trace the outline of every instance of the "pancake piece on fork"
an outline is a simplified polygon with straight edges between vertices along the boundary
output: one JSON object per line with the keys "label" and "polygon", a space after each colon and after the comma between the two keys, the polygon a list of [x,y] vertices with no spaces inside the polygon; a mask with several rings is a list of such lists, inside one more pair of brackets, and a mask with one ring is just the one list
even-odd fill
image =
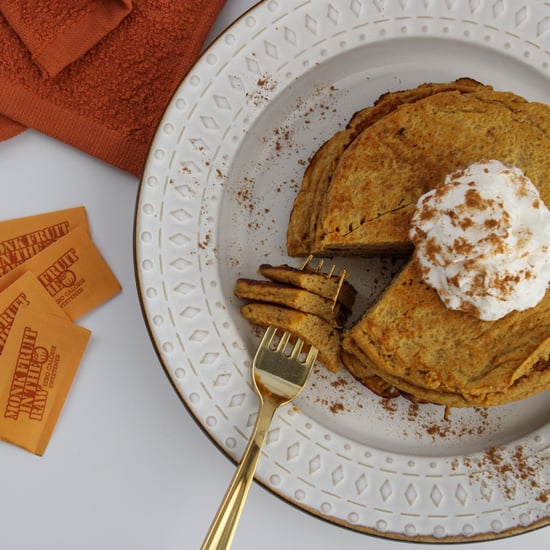
{"label": "pancake piece on fork", "polygon": [[322,271],[323,260],[320,260],[316,268],[312,267],[313,256],[309,256],[299,269],[287,265],[275,266],[265,264],[259,267],[259,272],[271,280],[254,280],[241,278],[236,281],[235,295],[253,301],[240,307],[241,315],[253,324],[264,327],[271,325],[279,329],[287,331],[300,338],[307,344],[316,347],[319,352],[318,358],[328,370],[335,373],[340,369],[340,360],[339,356],[343,325],[352,306],[356,291],[345,279],[348,273],[344,269],[336,276],[334,264],[327,273]]}
{"label": "pancake piece on fork", "polygon": [[265,303],[252,302],[242,306],[240,311],[243,317],[258,326],[266,327],[271,325],[279,329],[290,332],[295,336],[303,340],[306,344],[316,347],[319,353],[318,360],[330,371],[336,373],[340,367],[339,352],[340,348],[341,332],[334,326],[317,316],[277,305]]}
{"label": "pancake piece on fork", "polygon": [[237,280],[235,291],[235,295],[241,298],[262,302],[276,304],[291,308],[306,313],[313,314],[323,319],[334,326],[342,326],[345,319],[345,315],[341,313],[341,305],[319,295],[304,289],[277,282],[243,278]]}

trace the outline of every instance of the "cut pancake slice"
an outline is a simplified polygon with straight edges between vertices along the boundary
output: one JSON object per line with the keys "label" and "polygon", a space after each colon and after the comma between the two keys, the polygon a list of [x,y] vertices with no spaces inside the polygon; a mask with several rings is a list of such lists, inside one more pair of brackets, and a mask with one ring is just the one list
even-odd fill
{"label": "cut pancake slice", "polygon": [[241,298],[262,302],[277,304],[289,308],[316,315],[333,325],[338,326],[342,326],[344,320],[344,316],[340,314],[340,304],[327,299],[319,295],[304,289],[270,281],[248,279],[242,278],[237,280],[235,291],[235,295]]}
{"label": "cut pancake slice", "polygon": [[330,372],[337,372],[339,368],[339,354],[341,334],[338,329],[318,316],[272,304],[254,302],[241,306],[241,315],[254,324],[264,327],[271,325],[279,329],[288,331],[308,344],[317,348],[319,352],[318,358]]}
{"label": "cut pancake slice", "polygon": [[453,407],[490,406],[504,404],[526,398],[550,387],[550,293],[535,307],[525,311],[512,313],[497,321],[485,322],[465,313],[447,309],[433,289],[422,282],[415,260],[411,260],[357,323],[346,333],[343,343],[344,351],[355,355],[377,375],[391,385],[421,401],[432,402]]}
{"label": "cut pancake slice", "polygon": [[338,296],[337,300],[347,312],[351,311],[355,300],[356,292],[352,285],[345,280],[341,285],[339,276],[334,276],[328,277],[322,272],[303,270],[286,265],[274,266],[267,264],[262,264],[259,268],[259,273],[264,276],[273,281],[303,289],[318,295],[326,299],[333,300],[334,296]]}
{"label": "cut pancake slice", "polygon": [[483,89],[465,94],[454,91],[438,93],[400,107],[365,129],[341,155],[320,206],[312,252],[321,255],[367,255],[380,254],[405,255],[413,251],[408,235],[411,217],[420,195],[443,183],[448,174],[484,159],[496,159],[508,165],[518,166],[534,182],[546,204],[550,203],[550,106],[528,101],[511,93]]}
{"label": "cut pancake slice", "polygon": [[304,174],[300,191],[295,200],[290,217],[287,234],[287,251],[290,256],[304,256],[315,250],[314,246],[319,208],[328,189],[334,172],[342,154],[359,134],[376,122],[395,110],[401,105],[418,101],[432,95],[453,90],[459,93],[470,93],[488,87],[470,78],[462,78],[453,82],[445,83],[425,83],[413,89],[386,93],[379,98],[374,105],[356,112],[345,129],[338,132],[320,147],[311,160]]}

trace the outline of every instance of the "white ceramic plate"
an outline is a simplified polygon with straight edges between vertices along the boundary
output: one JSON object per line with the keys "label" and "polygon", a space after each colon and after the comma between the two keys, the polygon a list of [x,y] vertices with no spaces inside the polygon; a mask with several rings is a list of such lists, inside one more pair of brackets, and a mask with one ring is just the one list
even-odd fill
{"label": "white ceramic plate", "polygon": [[[237,276],[254,276],[259,263],[296,263],[286,256],[285,237],[289,213],[306,163],[316,149],[357,110],[372,103],[383,92],[414,86],[425,81],[447,81],[466,75],[535,100],[550,103],[550,3],[537,1],[485,0],[293,0],[265,0],[240,19],[213,44],[182,83],[168,107],[156,134],[142,179],[136,214],[136,270],[146,321],[164,367],[186,405],[217,444],[236,461],[241,457],[255,418],[258,403],[250,386],[250,361],[258,336],[240,317],[232,290]],[[256,478],[286,500],[327,520],[358,530],[394,538],[435,541],[493,539],[548,524],[550,516],[550,393],[546,393],[520,403],[488,410],[456,410],[444,421],[440,406],[415,407],[405,400],[384,401],[366,391],[345,373],[332,377],[318,367],[305,394],[295,404],[280,411],[271,427]],[[352,269],[351,280],[360,292],[357,316],[381,289],[398,267],[392,260],[335,260]]]}

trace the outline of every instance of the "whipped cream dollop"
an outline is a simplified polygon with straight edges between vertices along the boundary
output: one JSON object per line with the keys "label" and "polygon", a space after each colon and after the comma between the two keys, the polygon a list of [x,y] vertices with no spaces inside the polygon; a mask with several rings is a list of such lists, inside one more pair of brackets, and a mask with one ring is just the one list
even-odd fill
{"label": "whipped cream dollop", "polygon": [[530,179],[518,167],[508,167],[495,159],[473,164],[463,171],[458,171],[447,176],[445,183],[423,195],[418,201],[410,230],[410,237],[415,246],[415,253],[424,281],[433,287],[448,308],[467,312],[487,321],[496,320],[515,310],[521,311],[533,307],[543,298],[550,280],[550,213]]}

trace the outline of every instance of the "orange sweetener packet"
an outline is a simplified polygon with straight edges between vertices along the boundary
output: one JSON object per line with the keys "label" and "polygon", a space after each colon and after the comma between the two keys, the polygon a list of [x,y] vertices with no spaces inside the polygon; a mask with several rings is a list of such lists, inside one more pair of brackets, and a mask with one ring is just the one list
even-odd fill
{"label": "orange sweetener packet", "polygon": [[19,309],[14,321],[0,360],[0,439],[19,446],[37,455],[42,455],[45,451],[65,401],[90,336],[91,332],[58,316],[36,311],[29,307]]}
{"label": "orange sweetener packet", "polygon": [[65,312],[71,320],[75,320],[115,295],[122,290],[120,284],[103,258],[84,227],[80,226],[70,232],[42,251],[0,278],[0,292],[6,288],[25,272],[29,271],[33,273],[56,302]]}
{"label": "orange sweetener packet", "polygon": [[73,208],[4,221],[0,221],[0,276],[7,273],[77,227],[84,226],[88,231],[88,222],[85,208],[81,206]]}
{"label": "orange sweetener packet", "polygon": [[0,353],[2,352],[9,334],[14,318],[21,307],[32,307],[33,310],[56,315],[66,320],[70,319],[63,310],[50,295],[32,272],[27,272],[22,275],[13,283],[0,293]]}

